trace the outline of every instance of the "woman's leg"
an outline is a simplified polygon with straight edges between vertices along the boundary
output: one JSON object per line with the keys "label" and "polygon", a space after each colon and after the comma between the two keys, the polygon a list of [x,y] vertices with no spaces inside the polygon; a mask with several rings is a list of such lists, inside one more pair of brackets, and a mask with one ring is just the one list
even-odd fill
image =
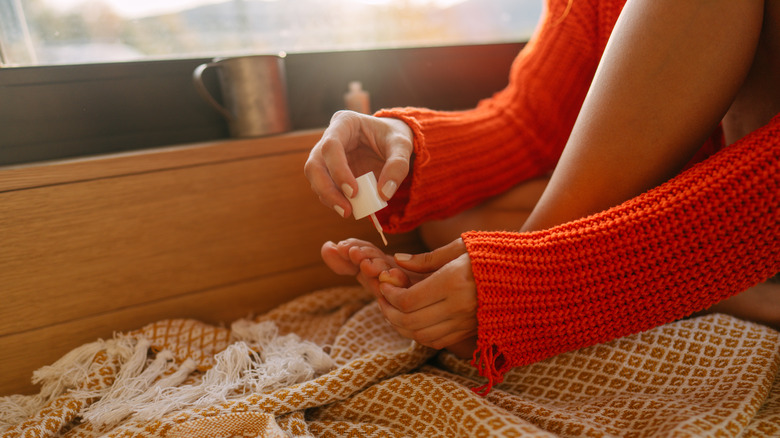
{"label": "woman's leg", "polygon": [[460,237],[463,232],[475,230],[492,230],[515,231],[519,230],[538,201],[550,178],[545,177],[524,182],[480,205],[447,219],[428,222],[419,227],[420,236],[427,248],[434,249],[445,245]]}
{"label": "woman's leg", "polygon": [[780,1],[765,1],[763,21],[755,56],[749,71],[743,83],[723,120],[723,127],[726,143],[730,144],[762,126],[766,125],[776,114],[780,113],[780,50]]}
{"label": "woman's leg", "polygon": [[[727,144],[731,144],[751,132],[765,125],[780,112],[780,39],[780,1],[767,1],[764,5],[764,15],[761,33],[755,57],[748,74],[729,110],[723,120],[723,129]],[[702,313],[723,313],[764,324],[780,330],[780,280],[771,280],[755,286],[740,294],[716,304]]]}
{"label": "woman's leg", "polygon": [[738,318],[766,325],[780,331],[780,283],[771,280],[764,283],[759,284],[738,295],[732,297],[718,303],[706,310],[697,314],[698,315],[717,313],[721,313],[731,315]]}

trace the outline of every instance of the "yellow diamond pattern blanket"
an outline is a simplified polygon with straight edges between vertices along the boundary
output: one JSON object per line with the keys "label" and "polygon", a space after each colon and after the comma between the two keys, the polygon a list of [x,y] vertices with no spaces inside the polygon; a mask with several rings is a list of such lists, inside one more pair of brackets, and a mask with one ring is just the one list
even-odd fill
{"label": "yellow diamond pattern blanket", "polygon": [[368,293],[353,286],[318,291],[294,300],[262,316],[235,322],[229,329],[190,320],[167,320],[78,348],[54,364],[36,371],[33,379],[42,385],[39,395],[17,395],[0,398],[0,434],[5,437],[473,437],[487,436],[570,437],[780,437],[780,332],[723,315],[712,315],[675,322],[640,334],[561,355],[513,371],[484,398],[471,390],[485,383],[468,362],[418,345],[395,334]]}

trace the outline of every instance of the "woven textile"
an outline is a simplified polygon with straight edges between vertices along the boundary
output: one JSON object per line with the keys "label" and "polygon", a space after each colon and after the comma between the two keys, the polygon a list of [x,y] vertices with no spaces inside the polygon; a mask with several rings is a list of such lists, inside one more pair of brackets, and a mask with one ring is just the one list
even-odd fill
{"label": "woven textile", "polygon": [[[478,293],[479,349],[474,361],[491,383],[500,382],[505,371],[563,352],[635,333],[690,315],[775,275],[780,269],[780,114],[765,126],[723,149],[717,131],[695,158],[704,159],[665,184],[605,212],[540,232],[524,234],[480,230],[461,235],[468,249]],[[524,181],[551,172],[563,150],[609,37],[625,2],[620,0],[546,0],[547,10],[535,35],[514,61],[508,87],[469,111],[445,112],[419,108],[402,108],[380,111],[377,116],[402,118],[414,131],[415,157],[412,173],[379,216],[389,232],[410,230],[426,221],[450,217]]]}
{"label": "woven textile", "polygon": [[[370,296],[358,288],[333,288],[306,295],[252,321],[243,321],[230,330],[189,320],[163,320],[121,337],[120,341],[136,348],[124,351],[110,339],[85,364],[81,380],[49,374],[43,386],[59,380],[68,383],[44,399],[39,396],[0,397],[0,433],[4,438],[57,436],[72,437],[310,437],[449,437],[516,436],[543,437],[574,436],[678,437],[729,436],[768,437],[780,435],[780,332],[719,314],[675,322],[650,331],[568,353],[508,372],[504,381],[483,398],[470,389],[485,382],[471,365],[448,354],[435,352],[398,336],[386,323]],[[162,360],[170,366],[141,391],[161,396],[195,386],[220,364],[220,356],[236,346],[243,332],[272,323],[279,331],[269,343],[296,332],[304,343],[316,344],[332,361],[331,368],[307,380],[259,393],[237,386],[221,400],[204,406],[182,405],[156,419],[143,419],[133,411],[112,425],[100,427],[84,418],[109,394],[114,394],[134,355],[141,351],[146,359],[130,381],[136,383]],[[181,370],[191,370],[178,385],[154,392],[155,387]],[[11,412],[24,408],[30,411],[26,418],[11,419]],[[85,387],[95,391],[92,398],[79,398]],[[267,344],[255,346],[264,361]]]}

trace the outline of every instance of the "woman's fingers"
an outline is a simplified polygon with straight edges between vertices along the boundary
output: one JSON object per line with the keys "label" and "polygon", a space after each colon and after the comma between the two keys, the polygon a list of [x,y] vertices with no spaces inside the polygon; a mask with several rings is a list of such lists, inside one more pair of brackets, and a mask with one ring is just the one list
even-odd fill
{"label": "woman's fingers", "polygon": [[332,208],[339,206],[345,217],[351,215],[351,206],[346,198],[353,196],[357,186],[347,156],[348,152],[358,147],[358,137],[355,133],[360,131],[359,114],[343,111],[335,113],[328,127],[313,148],[304,166],[304,173],[309,181],[313,190],[325,205]]}
{"label": "woman's fingers", "polygon": [[351,206],[349,202],[335,184],[324,164],[324,160],[315,156],[320,155],[317,150],[312,150],[309,158],[304,168],[304,172],[310,183],[311,190],[315,193],[322,204],[329,208],[334,209],[341,217],[347,217],[351,210]]}
{"label": "woman's fingers", "polygon": [[[380,302],[380,306],[385,316],[389,322],[395,326],[406,330],[417,331],[439,324],[445,321],[453,321],[465,319],[469,319],[471,315],[466,312],[451,311],[450,306],[445,301],[441,301],[429,306],[410,313],[405,313],[400,311],[389,303],[386,299]],[[383,296],[385,296],[385,288],[381,286],[380,290]]]}
{"label": "woman's fingers", "polygon": [[410,163],[413,150],[413,135],[411,130],[406,123],[398,119],[384,118],[383,121],[389,128],[388,134],[383,145],[378,145],[384,147],[385,162],[378,178],[378,188],[383,199],[388,200],[394,195],[398,187],[408,174],[410,169]]}
{"label": "woman's fingers", "polygon": [[456,255],[462,243],[449,245],[408,264],[422,270],[429,270],[436,266],[442,266],[427,277],[412,285],[412,281],[404,270],[391,265],[392,259],[369,242],[358,239],[348,239],[337,244],[327,241],[322,247],[322,256],[326,263],[334,272],[344,275],[355,275],[360,284],[375,295],[385,317],[401,335],[413,339],[423,345],[439,349],[455,344],[475,335],[477,329],[476,312],[477,304],[475,287],[467,253]]}
{"label": "woman's fingers", "polygon": [[349,111],[338,111],[332,118],[329,126],[312,149],[304,167],[304,172],[313,190],[323,204],[333,209],[344,218],[350,216],[352,209],[348,200],[357,194],[358,189],[355,177],[371,171],[378,175],[378,186],[381,196],[386,200],[391,197],[408,174],[413,147],[412,131],[402,120],[387,118],[379,118]]}
{"label": "woman's fingers", "polygon": [[353,132],[356,128],[352,124],[360,124],[350,116],[346,121],[339,125],[333,127],[328,135],[323,135],[323,139],[318,143],[325,166],[336,187],[347,197],[352,197],[357,187],[357,185],[348,160],[348,152],[360,146],[354,138]]}
{"label": "woman's fingers", "polygon": [[456,311],[461,304],[468,303],[468,311],[471,311],[472,303],[475,311],[476,299],[476,288],[471,270],[469,255],[464,253],[423,279],[408,288],[399,288],[389,284],[381,284],[381,291],[389,303],[399,311],[405,313],[412,313],[441,301],[447,301],[451,307],[450,311]]}
{"label": "woman's fingers", "polygon": [[466,246],[460,238],[442,247],[430,252],[415,255],[399,253],[394,256],[396,263],[403,268],[413,272],[422,273],[430,273],[438,270],[453,260],[466,252]]}
{"label": "woman's fingers", "polygon": [[[395,281],[380,281],[377,297],[380,308],[388,322],[394,326],[398,332],[423,344],[436,348],[442,348],[476,334],[477,326],[477,295],[469,258],[467,253],[463,253],[440,268],[424,279],[408,287],[399,287]],[[381,275],[380,280],[388,279]]]}
{"label": "woman's fingers", "polygon": [[415,315],[404,318],[395,313],[394,308],[383,298],[381,294],[376,298],[388,322],[403,336],[414,340],[423,345],[438,349],[444,348],[477,335],[477,328],[476,313],[472,316],[460,315],[455,315],[451,318],[440,320],[430,314],[438,312],[434,309],[428,309],[428,315]]}

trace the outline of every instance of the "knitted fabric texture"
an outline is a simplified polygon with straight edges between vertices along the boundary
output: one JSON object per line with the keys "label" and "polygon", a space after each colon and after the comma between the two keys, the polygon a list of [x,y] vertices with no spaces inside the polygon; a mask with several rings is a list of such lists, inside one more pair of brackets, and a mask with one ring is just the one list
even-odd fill
{"label": "knitted fabric texture", "polygon": [[375,116],[400,118],[413,129],[415,151],[412,176],[403,181],[388,207],[376,213],[388,232],[407,232],[425,221],[449,217],[507,190],[518,183],[547,174],[552,171],[567,141],[607,41],[624,4],[622,0],[588,1],[549,0],[535,35],[519,54],[512,66],[509,87],[481,102],[476,108],[468,111],[439,111],[421,108],[400,108],[378,111]]}
{"label": "knitted fabric texture", "polygon": [[[474,362],[491,383],[500,382],[506,370],[567,351],[634,333],[689,315],[770,277],[780,269],[777,238],[780,161],[780,119],[776,116],[770,124],[686,171],[664,185],[603,213],[537,233],[473,232],[464,234],[478,290],[479,342]],[[445,112],[413,108],[380,111],[377,116],[401,118],[411,126],[415,137],[415,160],[412,174],[380,216],[390,232],[408,231],[424,221],[449,217],[523,181],[550,172],[560,156],[610,34],[625,1],[550,0],[538,31],[513,64],[509,87],[469,111]],[[721,133],[717,131],[694,159],[703,159],[718,150]]]}
{"label": "knitted fabric texture", "polygon": [[659,187],[610,210],[541,232],[525,233],[497,232],[471,232],[463,234],[477,284],[479,307],[478,368],[492,382],[500,382],[504,372],[513,367],[528,364],[550,356],[635,333],[690,315],[768,278],[780,270],[780,114],[767,125]]}

